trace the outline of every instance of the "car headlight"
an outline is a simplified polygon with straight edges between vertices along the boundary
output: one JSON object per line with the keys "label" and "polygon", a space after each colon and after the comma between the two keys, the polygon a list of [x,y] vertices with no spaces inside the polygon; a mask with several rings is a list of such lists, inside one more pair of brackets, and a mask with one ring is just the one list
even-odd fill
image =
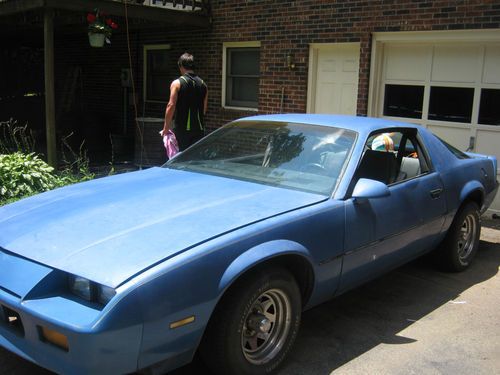
{"label": "car headlight", "polygon": [[112,288],[102,285],[98,285],[97,292],[97,301],[102,304],[105,305],[113,298],[116,293],[116,291]]}
{"label": "car headlight", "polygon": [[69,281],[70,287],[70,291],[74,294],[88,301],[92,301],[92,286],[90,280],[77,276],[70,276]]}
{"label": "car headlight", "polygon": [[96,302],[100,304],[105,305],[113,298],[116,293],[115,289],[99,284],[98,284],[80,276],[70,275],[69,278],[69,289],[71,293],[87,301],[92,302]]}

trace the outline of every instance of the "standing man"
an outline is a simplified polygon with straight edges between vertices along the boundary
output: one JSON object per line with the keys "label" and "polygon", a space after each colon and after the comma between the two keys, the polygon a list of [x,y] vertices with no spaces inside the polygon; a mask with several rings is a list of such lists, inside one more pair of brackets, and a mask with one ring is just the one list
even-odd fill
{"label": "standing man", "polygon": [[194,73],[194,59],[192,54],[185,53],[178,59],[178,65],[181,76],[172,82],[170,88],[170,97],[166,108],[164,126],[161,135],[167,134],[168,130],[171,129],[172,119],[174,123],[173,129],[179,146],[179,151],[182,151],[200,139],[204,136],[204,116],[207,110],[208,104],[208,90],[206,85],[203,80]]}

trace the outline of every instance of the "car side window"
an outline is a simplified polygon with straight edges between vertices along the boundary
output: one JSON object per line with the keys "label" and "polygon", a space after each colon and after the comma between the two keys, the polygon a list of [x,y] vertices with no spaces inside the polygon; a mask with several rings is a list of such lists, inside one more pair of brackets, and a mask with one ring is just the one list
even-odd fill
{"label": "car side window", "polygon": [[376,180],[389,185],[414,178],[429,171],[429,164],[425,158],[425,154],[417,139],[415,128],[407,130],[398,130],[387,132],[379,132],[372,135],[368,138],[363,156],[357,170],[355,180],[362,178],[366,178]]}
{"label": "car side window", "polygon": [[373,179],[384,183],[388,185],[394,182],[397,176],[397,154],[395,145],[401,138],[401,134],[391,133],[385,132],[387,133],[377,133],[369,137],[365,146],[365,150],[362,158],[357,170],[355,180],[359,180],[361,178]]}
{"label": "car side window", "polygon": [[414,178],[420,175],[427,173],[429,170],[429,164],[425,156],[425,154],[416,137],[415,134],[410,134],[403,137],[403,141],[398,149],[397,162],[398,160],[398,172],[396,182],[402,181]]}

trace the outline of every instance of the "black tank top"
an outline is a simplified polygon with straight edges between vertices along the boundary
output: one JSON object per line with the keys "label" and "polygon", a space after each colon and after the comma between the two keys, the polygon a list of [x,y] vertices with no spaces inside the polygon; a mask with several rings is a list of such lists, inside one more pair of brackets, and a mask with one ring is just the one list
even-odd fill
{"label": "black tank top", "polygon": [[175,118],[174,120],[176,132],[203,132],[204,126],[204,115],[203,111],[204,107],[204,99],[207,92],[207,88],[206,85],[202,79],[194,74],[190,73],[187,73],[182,76],[179,79],[181,87],[180,88],[176,105]]}

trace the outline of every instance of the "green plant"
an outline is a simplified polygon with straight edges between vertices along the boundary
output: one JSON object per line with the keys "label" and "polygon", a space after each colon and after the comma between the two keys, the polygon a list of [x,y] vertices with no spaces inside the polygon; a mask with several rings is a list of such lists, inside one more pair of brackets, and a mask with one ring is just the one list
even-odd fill
{"label": "green plant", "polygon": [[68,140],[72,135],[72,133],[62,138],[61,144],[62,158],[62,167],[57,171],[42,160],[40,156],[33,152],[35,143],[33,135],[27,126],[18,126],[13,119],[5,122],[0,122],[0,206],[28,196],[55,188],[93,179],[95,175],[90,171],[89,161],[83,142],[76,153],[69,144]]}
{"label": "green plant", "polygon": [[73,150],[68,141],[68,139],[74,134],[71,133],[61,139],[61,146],[63,167],[58,173],[59,186],[67,185],[79,182],[87,181],[92,179],[96,176],[90,171],[89,160],[86,150],[84,146],[84,142],[81,143],[78,153]]}
{"label": "green plant", "polygon": [[[83,143],[81,145],[78,153],[74,152],[68,143],[68,139],[72,134],[62,138],[62,167],[58,172],[42,160],[39,156],[32,152],[24,153],[20,151],[10,152],[10,148],[1,148],[2,152],[8,152],[5,154],[0,154],[0,206],[28,196],[55,188],[93,179],[96,176],[90,171],[89,162]],[[9,136],[8,139],[16,139],[16,142],[10,142],[12,147],[23,150],[22,145],[27,143],[20,142],[18,136],[22,135],[26,128],[14,128],[22,130],[13,133],[14,127],[10,127],[10,131],[3,134],[18,135],[13,138]],[[0,142],[0,145],[5,145],[7,142]],[[20,139],[28,138],[23,136]]]}
{"label": "green plant", "polygon": [[93,33],[104,34],[108,43],[110,43],[110,38],[114,29],[115,30],[119,27],[111,18],[107,17],[104,13],[99,11],[99,9],[95,9],[93,13],[87,13],[88,31],[89,33]]}
{"label": "green plant", "polygon": [[27,124],[23,126],[18,126],[16,121],[11,119],[8,121],[0,122],[0,154],[6,154],[16,152],[29,153],[34,152],[35,144],[35,139],[30,129],[28,129]]}
{"label": "green plant", "polygon": [[16,199],[52,189],[59,186],[58,178],[53,174],[54,169],[33,153],[25,154],[18,152],[0,155],[0,201],[4,201]]}

